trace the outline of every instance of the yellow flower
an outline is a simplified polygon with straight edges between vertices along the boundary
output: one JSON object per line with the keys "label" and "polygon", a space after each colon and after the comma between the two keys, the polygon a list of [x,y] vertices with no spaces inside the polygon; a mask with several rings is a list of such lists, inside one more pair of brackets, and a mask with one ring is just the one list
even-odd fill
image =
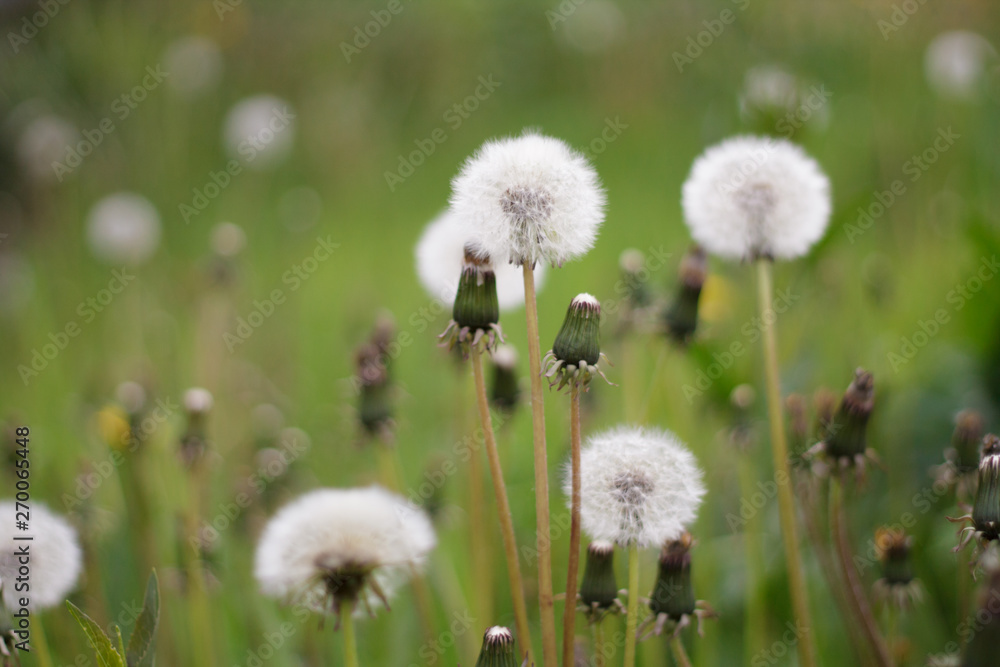
{"label": "yellow flower", "polygon": [[113,449],[122,450],[126,448],[130,438],[130,429],[127,414],[117,406],[109,405],[100,410],[96,416],[97,427],[102,437]]}

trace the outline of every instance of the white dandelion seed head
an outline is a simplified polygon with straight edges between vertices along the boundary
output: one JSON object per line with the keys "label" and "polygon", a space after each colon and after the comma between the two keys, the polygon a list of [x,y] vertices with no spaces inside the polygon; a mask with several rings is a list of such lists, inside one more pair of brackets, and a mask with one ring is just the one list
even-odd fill
{"label": "white dandelion seed head", "polygon": [[45,114],[34,119],[25,127],[17,140],[16,148],[18,159],[32,177],[42,181],[53,180],[56,176],[55,163],[62,162],[66,157],[68,148],[77,142],[80,136],[76,127],[65,119],[52,114]]}
{"label": "white dandelion seed head", "polygon": [[128,414],[133,415],[138,414],[145,406],[147,399],[147,394],[145,389],[140,383],[133,381],[125,381],[118,385],[115,390],[115,396],[117,401]]}
{"label": "white dandelion seed head", "polygon": [[[702,481],[703,475],[692,453],[669,431],[630,426],[620,426],[597,434],[589,438],[581,453],[581,527],[595,540],[610,541],[622,546],[635,544],[641,547],[658,546],[667,541],[677,539],[694,520],[706,490]],[[571,477],[567,474],[564,481],[564,490],[568,497],[571,493]]]}
{"label": "white dandelion seed head", "polygon": [[[430,521],[424,511],[404,499],[377,486],[352,489],[320,489],[302,496],[284,507],[268,522],[258,544],[255,557],[255,576],[264,594],[288,600],[300,601],[318,612],[330,612],[330,595],[321,577],[342,568],[361,567],[369,569],[378,587],[387,597],[415,571],[422,567],[429,552],[436,544],[436,538]],[[374,608],[374,593],[368,587],[361,595],[366,595]]]}
{"label": "white dandelion seed head", "polygon": [[997,62],[997,52],[988,40],[975,32],[958,30],[942,33],[933,39],[929,45],[925,54],[925,74],[929,84],[936,93],[946,98],[961,100],[969,100],[977,97],[986,78],[991,63],[995,66]]}
{"label": "white dandelion seed head", "polygon": [[188,413],[199,414],[203,414],[208,413],[212,409],[214,401],[212,394],[206,389],[198,387],[194,387],[187,390],[183,397],[183,402],[185,409]]}
{"label": "white dandelion seed head", "polygon": [[558,139],[527,132],[519,137],[488,141],[464,165],[452,183],[451,208],[468,230],[469,241],[498,264],[508,261],[520,265],[526,262],[558,265],[584,254],[593,246],[604,217],[605,196],[596,172],[583,156]]}
{"label": "white dandelion seed head", "polygon": [[501,344],[493,351],[493,361],[498,367],[511,371],[515,369],[518,361],[518,353],[514,347],[508,344]]}
{"label": "white dandelion seed head", "polygon": [[683,186],[682,201],[685,219],[693,238],[709,252],[723,258],[739,260],[762,258],[790,259],[804,255],[824,235],[831,213],[830,183],[819,165],[798,146],[782,139],[746,136],[737,136],[711,147],[695,160],[691,172]]}
{"label": "white dandelion seed head", "polygon": [[[425,290],[431,298],[438,299],[450,306],[454,302],[465,259],[465,247],[470,240],[468,227],[463,225],[455,214],[448,210],[441,214],[427,225],[416,247],[416,262],[418,276]],[[524,302],[523,274],[521,269],[506,262],[494,261],[493,266],[496,277],[498,304],[502,312],[520,307]],[[534,273],[536,292],[545,284],[545,266],[539,266]]]}
{"label": "white dandelion seed head", "polygon": [[797,102],[799,94],[799,83],[794,75],[778,65],[761,65],[750,68],[745,74],[741,105],[744,109],[749,108],[776,108],[783,109],[793,107]]}
{"label": "white dandelion seed head", "polygon": [[245,247],[247,239],[244,230],[237,224],[230,222],[221,222],[212,229],[210,244],[213,251],[221,257],[229,258],[237,256]]}
{"label": "white dandelion seed head", "polygon": [[170,75],[167,80],[171,88],[183,96],[191,98],[215,87],[220,80],[223,70],[223,58],[219,46],[207,37],[191,35],[176,40],[169,45],[164,55],[164,67]]}
{"label": "white dandelion seed head", "polygon": [[[43,610],[62,603],[75,586],[82,568],[82,554],[75,529],[62,517],[52,513],[44,504],[33,502],[30,509],[29,529],[24,531],[16,529],[17,507],[13,501],[1,501],[0,506],[0,583],[4,607],[9,611],[19,608],[19,597],[29,597],[29,611]],[[14,590],[19,567],[17,552],[21,545],[28,545],[30,549],[30,596]],[[21,541],[13,538],[32,536],[32,541]]]}
{"label": "white dandelion seed head", "polygon": [[143,263],[154,254],[159,244],[161,232],[160,216],[151,202],[138,194],[121,192],[106,197],[97,202],[90,211],[88,222],[88,239],[92,252],[98,259],[111,264],[126,264],[134,266]]}
{"label": "white dandelion seed head", "polygon": [[286,100],[270,95],[260,95],[241,100],[230,109],[224,122],[224,137],[225,145],[231,156],[249,168],[257,170],[267,169],[281,162],[290,152],[294,142],[295,116]]}

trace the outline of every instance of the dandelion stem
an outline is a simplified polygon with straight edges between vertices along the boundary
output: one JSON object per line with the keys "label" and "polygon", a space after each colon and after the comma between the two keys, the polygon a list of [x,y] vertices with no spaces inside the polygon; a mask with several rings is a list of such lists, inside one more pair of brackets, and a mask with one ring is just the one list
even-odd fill
{"label": "dandelion stem", "polygon": [[344,659],[344,663],[345,667],[359,667],[354,623],[352,605],[349,601],[345,600],[340,602],[339,617],[343,637]]}
{"label": "dandelion stem", "polygon": [[36,653],[38,658],[37,663],[39,667],[53,667],[53,661],[48,646],[42,623],[38,616],[33,616],[31,621],[33,625],[33,634],[30,647],[32,651]]}
{"label": "dandelion stem", "polygon": [[624,656],[623,667],[634,667],[635,663],[637,622],[639,597],[639,555],[638,546],[633,543],[628,546],[628,573],[629,577]]}
{"label": "dandelion stem", "polygon": [[605,667],[604,652],[603,618],[599,618],[592,623],[594,640],[593,641],[594,667]]}
{"label": "dandelion stem", "polygon": [[[767,398],[771,435],[771,445],[778,491],[779,513],[787,564],[787,568],[793,608],[797,623],[803,628],[798,647],[799,659],[802,667],[815,667],[816,663],[813,629],[809,607],[808,594],[800,557],[787,448],[782,412],[775,327],[773,323],[763,327]],[[758,273],[759,304],[765,322],[769,313],[773,314],[772,263],[768,260],[759,260],[757,264]]]}
{"label": "dandelion stem", "polygon": [[215,663],[212,641],[211,615],[202,567],[200,548],[200,530],[202,495],[206,487],[205,483],[206,469],[204,461],[196,461],[192,467],[189,477],[190,487],[189,491],[190,501],[186,522],[187,543],[185,568],[189,608],[190,636],[193,658],[190,663],[195,666],[210,665]]}
{"label": "dandelion stem", "polygon": [[[492,618],[494,614],[494,595],[489,536],[487,528],[482,461],[478,453],[470,457],[468,462],[469,528],[470,548],[474,583],[471,589],[475,594],[479,618]],[[464,416],[465,411],[464,395],[457,403],[459,414]],[[459,433],[467,433],[470,429],[462,428]],[[479,450],[478,443],[474,443],[475,449]],[[464,389],[467,383],[462,382]]]}
{"label": "dandelion stem", "polygon": [[691,667],[691,663],[679,635],[670,640],[670,645],[676,661],[679,667]]}
{"label": "dandelion stem", "polygon": [[542,632],[543,666],[554,667],[558,664],[557,642],[554,611],[551,554],[551,538],[546,443],[539,331],[533,267],[529,261],[523,264],[523,278],[525,294],[526,317],[531,386],[536,507],[536,547],[538,554],[538,579],[540,618]]}
{"label": "dandelion stem", "polygon": [[[764,588],[761,584],[764,577],[763,555],[761,536],[761,518],[753,515],[744,524],[743,536],[746,558],[746,590],[744,594],[746,623],[745,662],[749,665],[755,655],[766,647],[767,630],[766,626],[767,618],[766,602],[763,598]],[[750,451],[739,452],[739,470],[741,493],[744,498],[750,498],[757,491],[756,482],[757,476]]]}
{"label": "dandelion stem", "polygon": [[[500,524],[507,566],[510,591],[514,610],[517,639],[523,649],[529,654],[528,664],[532,664],[530,658],[532,643],[529,629],[526,605],[512,518],[489,408],[484,377],[481,350],[475,349],[471,354],[476,388],[477,405],[482,426]],[[476,582],[480,585],[487,585],[489,582]]]}
{"label": "dandelion stem", "polygon": [[882,667],[891,667],[893,662],[885,643],[880,633],[853,563],[845,517],[842,485],[840,479],[832,478],[830,485],[830,527],[841,571],[847,584],[848,598],[857,620],[870,644],[878,664]]}
{"label": "dandelion stem", "polygon": [[581,450],[580,385],[574,384],[571,394],[571,409],[570,413],[571,433],[571,517],[569,553],[563,624],[563,667],[573,667],[575,654],[575,630],[580,541],[580,518],[581,496],[580,463]]}

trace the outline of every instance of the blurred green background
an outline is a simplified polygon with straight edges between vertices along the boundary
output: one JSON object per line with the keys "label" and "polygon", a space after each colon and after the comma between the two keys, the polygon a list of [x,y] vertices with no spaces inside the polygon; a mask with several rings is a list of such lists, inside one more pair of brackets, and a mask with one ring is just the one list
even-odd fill
{"label": "blurred green background", "polygon": [[[373,446],[358,445],[352,355],[384,311],[396,319],[397,445],[407,490],[414,490],[473,427],[466,382],[435,342],[449,315],[424,316],[432,301],[415,278],[414,246],[425,224],[446,206],[451,176],[484,140],[534,127],[589,152],[608,192],[608,216],[595,249],[582,260],[550,271],[539,301],[543,350],[550,346],[571,296],[588,291],[605,302],[605,346],[618,387],[594,384],[584,434],[636,415],[635,397],[649,401],[649,422],[677,431],[706,469],[709,492],[694,531],[695,592],[721,612],[701,640],[690,630],[685,639],[696,665],[752,664],[746,642],[744,542],[725,517],[740,510],[739,455],[729,442],[731,388],[763,381],[756,339],[745,333],[757,307],[750,267],[714,262],[698,341],[686,351],[649,332],[617,337],[618,255],[627,247],[671,257],[650,273],[649,288],[667,300],[676,288],[676,265],[689,242],[678,200],[690,163],[707,145],[740,132],[786,133],[759,88],[793,86],[794,138],[824,166],[833,184],[835,213],[826,237],[806,259],[777,267],[777,286],[799,297],[777,323],[785,392],[843,391],[858,365],[874,371],[878,397],[871,438],[886,465],[855,500],[852,531],[861,554],[877,526],[915,514],[915,564],[929,596],[899,623],[914,665],[946,649],[969,610],[958,606],[954,529],[943,517],[959,511],[950,493],[925,506],[914,497],[932,486],[928,467],[941,462],[958,409],[973,407],[996,429],[1000,356],[998,283],[988,280],[958,308],[950,295],[1000,250],[1000,73],[1000,6],[990,2],[606,2],[329,2],[4,1],[0,74],[0,420],[32,428],[33,498],[73,517],[94,557],[87,575],[100,581],[71,599],[106,623],[140,597],[146,574],[137,564],[119,469],[81,503],[72,503],[80,475],[97,470],[110,454],[97,419],[126,379],[143,383],[150,400],[177,404],[188,386],[205,386],[214,393],[209,519],[224,510],[255,468],[254,452],[274,436],[266,403],[310,436],[311,448],[268,488],[269,498],[221,531],[209,561],[217,583],[211,590],[214,665],[248,665],[286,620],[295,630],[273,649],[270,664],[339,664],[339,636],[256,594],[251,550],[263,516],[302,489],[365,484],[379,479]],[[388,611],[359,627],[363,665],[472,664],[484,628],[512,622],[499,550],[492,583],[470,580],[465,472],[447,479],[438,527],[441,543],[428,570],[440,649],[427,650],[411,591],[405,588]],[[151,433],[138,468],[153,504],[151,522],[165,599],[161,664],[187,664],[178,518],[186,505],[185,476],[176,454],[185,419],[177,407]],[[102,261],[88,230],[98,201],[121,190],[141,195],[156,208],[161,237],[148,259],[131,263],[135,279],[87,322],[79,305],[100,296],[123,261]],[[529,414],[523,408],[502,428],[501,443],[520,544],[531,542],[534,526]],[[776,645],[790,616],[775,502],[763,510],[766,628]],[[823,664],[850,664],[853,655],[814,556],[803,543]],[[554,520],[566,521],[559,481],[568,439],[568,397],[552,393],[546,403]],[[58,666],[93,658],[67,612],[60,607],[41,614]],[[491,585],[498,610],[448,638],[458,599]],[[927,51],[937,36],[951,30],[977,31],[964,42],[982,66],[960,85],[968,67]],[[291,118],[260,151],[232,150],[277,104]],[[223,338],[277,289],[286,300],[230,352]],[[748,347],[704,393],[688,401],[684,391],[736,340]],[[772,477],[762,399],[752,409],[757,442],[747,455],[761,481]],[[247,246],[225,262],[214,256],[210,236],[223,220],[241,226]],[[321,237],[338,246],[295,290],[285,276],[314,252]],[[22,370],[72,322],[80,329],[34,376]],[[898,178],[905,191],[868,224],[858,210],[869,210]],[[525,351],[522,310],[502,319],[513,346]],[[640,664],[668,664],[663,644],[656,639],[641,646]],[[555,544],[557,591],[563,587],[567,537]],[[931,337],[915,336],[940,308],[949,318]],[[644,554],[643,589],[652,587],[656,553]],[[754,664],[794,664],[793,650],[783,651]],[[233,111],[243,101],[263,95],[263,112]],[[935,138],[950,130],[958,138],[934,148]],[[909,341],[913,358],[893,361]]]}

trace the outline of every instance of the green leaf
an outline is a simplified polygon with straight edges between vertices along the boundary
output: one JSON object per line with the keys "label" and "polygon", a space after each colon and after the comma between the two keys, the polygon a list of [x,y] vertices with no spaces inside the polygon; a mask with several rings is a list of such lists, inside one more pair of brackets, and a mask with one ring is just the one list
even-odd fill
{"label": "green leaf", "polygon": [[143,608],[132,632],[126,653],[127,667],[153,667],[155,656],[155,637],[159,616],[159,602],[158,579],[154,569],[147,583]]}
{"label": "green leaf", "polygon": [[[111,640],[99,625],[71,602],[67,601],[70,612],[78,622],[85,633],[91,646],[95,650],[99,667],[127,667],[124,658],[115,648]],[[120,629],[118,633],[120,638]]]}

